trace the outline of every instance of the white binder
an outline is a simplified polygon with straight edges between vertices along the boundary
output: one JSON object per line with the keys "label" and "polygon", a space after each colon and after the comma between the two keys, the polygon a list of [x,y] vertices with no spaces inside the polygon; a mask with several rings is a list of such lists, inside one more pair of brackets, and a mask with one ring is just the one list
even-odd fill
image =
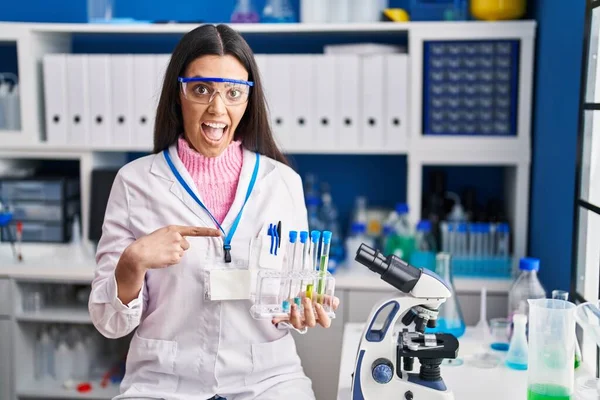
{"label": "white binder", "polygon": [[361,122],[362,128],[361,142],[361,147],[367,149],[382,150],[385,146],[384,138],[385,134],[385,124],[383,112],[384,108],[384,95],[385,93],[384,78],[385,55],[370,55],[368,56],[362,56],[362,74],[360,86],[362,91],[359,97],[362,102],[362,107],[363,113]]}
{"label": "white binder", "polygon": [[110,56],[106,54],[88,54],[88,77],[90,120],[90,143],[93,148],[101,148],[111,146],[111,120],[111,100],[110,95],[111,79],[110,72],[111,68],[110,61]]}
{"label": "white binder", "polygon": [[265,76],[265,86],[269,97],[268,101],[271,108],[272,127],[275,139],[285,152],[293,151],[293,141],[292,132],[293,126],[291,106],[292,87],[290,69],[290,55],[268,55],[267,64],[268,76]]}
{"label": "white binder", "polygon": [[336,119],[336,109],[339,105],[340,97],[346,96],[345,89],[343,86],[338,86],[336,79],[336,57],[327,55],[315,55],[313,59],[315,66],[315,78],[311,86],[314,88],[315,134],[313,135],[314,147],[318,146],[322,150],[330,150],[335,149],[338,142],[338,137],[337,135],[340,124],[338,119]]}
{"label": "white binder", "polygon": [[154,110],[158,105],[163,86],[166,70],[170,61],[170,54],[156,54],[154,57],[154,71],[155,75],[154,86],[154,99],[155,103]]}
{"label": "white binder", "polygon": [[45,110],[46,134],[46,138],[49,144],[55,144],[62,145],[67,143],[67,131],[68,127],[67,114],[67,85],[66,54],[48,54],[43,56],[43,78]]}
{"label": "white binder", "polygon": [[122,55],[111,55],[111,79],[112,129],[113,145],[117,147],[129,147],[132,143],[133,98],[133,54]]}
{"label": "white binder", "polygon": [[151,148],[153,143],[153,135],[154,121],[156,110],[156,93],[157,74],[155,71],[154,55],[137,54],[133,56],[133,85],[134,117],[132,122],[133,128],[133,145],[136,147]]}
{"label": "white binder", "polygon": [[74,145],[89,145],[88,137],[89,133],[89,101],[90,93],[88,89],[88,78],[87,55],[83,54],[71,54],[67,56],[67,95],[68,107],[68,143]]}
{"label": "white binder", "polygon": [[358,55],[332,55],[335,59],[336,78],[335,81],[336,92],[340,94],[335,99],[336,104],[335,125],[337,128],[338,140],[337,145],[340,150],[347,151],[355,151],[361,148],[359,140],[361,130],[362,112],[360,106],[361,102],[360,75],[361,64]]}
{"label": "white binder", "polygon": [[401,150],[405,149],[407,143],[408,131],[407,125],[408,117],[408,58],[408,54],[395,54],[386,56],[385,71],[384,79],[386,91],[385,102],[385,143],[386,147],[392,150]]}
{"label": "white binder", "polygon": [[290,67],[284,71],[290,74],[291,84],[291,90],[288,95],[291,101],[292,128],[289,132],[292,136],[291,143],[295,151],[305,152],[308,149],[313,149],[320,144],[316,142],[315,131],[316,110],[315,109],[315,81],[316,77],[315,68],[315,56],[305,54],[289,56]]}

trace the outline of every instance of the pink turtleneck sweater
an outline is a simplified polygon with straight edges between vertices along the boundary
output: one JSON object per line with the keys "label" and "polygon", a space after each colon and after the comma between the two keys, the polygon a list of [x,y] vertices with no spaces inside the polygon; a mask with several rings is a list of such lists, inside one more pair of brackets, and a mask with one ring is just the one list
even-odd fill
{"label": "pink turtleneck sweater", "polygon": [[234,200],[241,171],[243,159],[243,149],[240,141],[233,141],[221,155],[212,158],[204,156],[192,149],[184,138],[180,137],[178,141],[178,153],[179,157],[191,176],[205,205],[219,223],[223,222]]}

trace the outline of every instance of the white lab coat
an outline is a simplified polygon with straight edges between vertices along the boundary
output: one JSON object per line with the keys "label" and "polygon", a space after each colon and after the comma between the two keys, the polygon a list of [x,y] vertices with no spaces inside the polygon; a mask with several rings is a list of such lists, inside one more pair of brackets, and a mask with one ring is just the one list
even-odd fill
{"label": "white lab coat", "polygon": [[[141,158],[123,167],[116,177],[107,206],[102,236],[97,249],[97,265],[89,303],[89,309],[93,323],[104,336],[114,338],[125,336],[137,328],[131,342],[119,398],[207,399],[217,394],[231,400],[290,398],[296,400],[314,399],[310,380],[305,376],[290,331],[277,329],[270,320],[254,320],[250,314],[251,300],[232,300],[214,301],[205,299],[206,278],[212,268],[248,268],[255,273],[262,247],[271,245],[266,231],[270,223],[282,222],[283,237],[290,230],[307,230],[307,216],[300,177],[290,168],[262,155],[257,180],[231,243],[232,264],[224,264],[223,239],[187,237],[191,246],[179,265],[147,271],[144,285],[137,299],[124,306],[117,297],[117,287],[114,272],[121,253],[134,240],[166,225],[180,225],[214,227],[211,217],[196,203],[175,178],[163,155],[159,153]],[[242,169],[234,201],[222,225],[227,233],[243,203],[255,164],[255,153],[244,149]],[[172,161],[195,194],[201,199],[189,174],[181,162],[175,144],[168,149]]]}

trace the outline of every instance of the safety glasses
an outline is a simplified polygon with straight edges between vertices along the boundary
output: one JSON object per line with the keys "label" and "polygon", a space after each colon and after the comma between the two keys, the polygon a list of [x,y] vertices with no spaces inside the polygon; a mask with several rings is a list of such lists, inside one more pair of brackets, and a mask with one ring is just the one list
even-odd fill
{"label": "safety glasses", "polygon": [[209,77],[178,77],[182,92],[186,100],[205,105],[211,103],[218,92],[226,106],[233,106],[243,104],[247,102],[250,94],[250,89],[254,84],[254,82],[234,79]]}

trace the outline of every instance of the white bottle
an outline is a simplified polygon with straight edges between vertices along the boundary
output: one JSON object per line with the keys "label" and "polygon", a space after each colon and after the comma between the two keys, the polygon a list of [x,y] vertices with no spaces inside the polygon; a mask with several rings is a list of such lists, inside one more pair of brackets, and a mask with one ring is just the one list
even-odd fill
{"label": "white bottle", "polygon": [[56,379],[61,384],[71,379],[72,379],[73,363],[72,351],[71,350],[64,339],[61,338],[56,349],[54,360],[54,367]]}
{"label": "white bottle", "polygon": [[355,262],[354,257],[358,249],[362,243],[366,244],[370,247],[375,247],[373,239],[366,234],[366,224],[358,222],[354,222],[351,227],[351,231],[349,236],[346,239],[345,243],[347,258],[351,263]]}
{"label": "white bottle", "polygon": [[85,381],[89,379],[90,360],[89,355],[83,340],[77,340],[73,349],[73,378],[77,380]]}

